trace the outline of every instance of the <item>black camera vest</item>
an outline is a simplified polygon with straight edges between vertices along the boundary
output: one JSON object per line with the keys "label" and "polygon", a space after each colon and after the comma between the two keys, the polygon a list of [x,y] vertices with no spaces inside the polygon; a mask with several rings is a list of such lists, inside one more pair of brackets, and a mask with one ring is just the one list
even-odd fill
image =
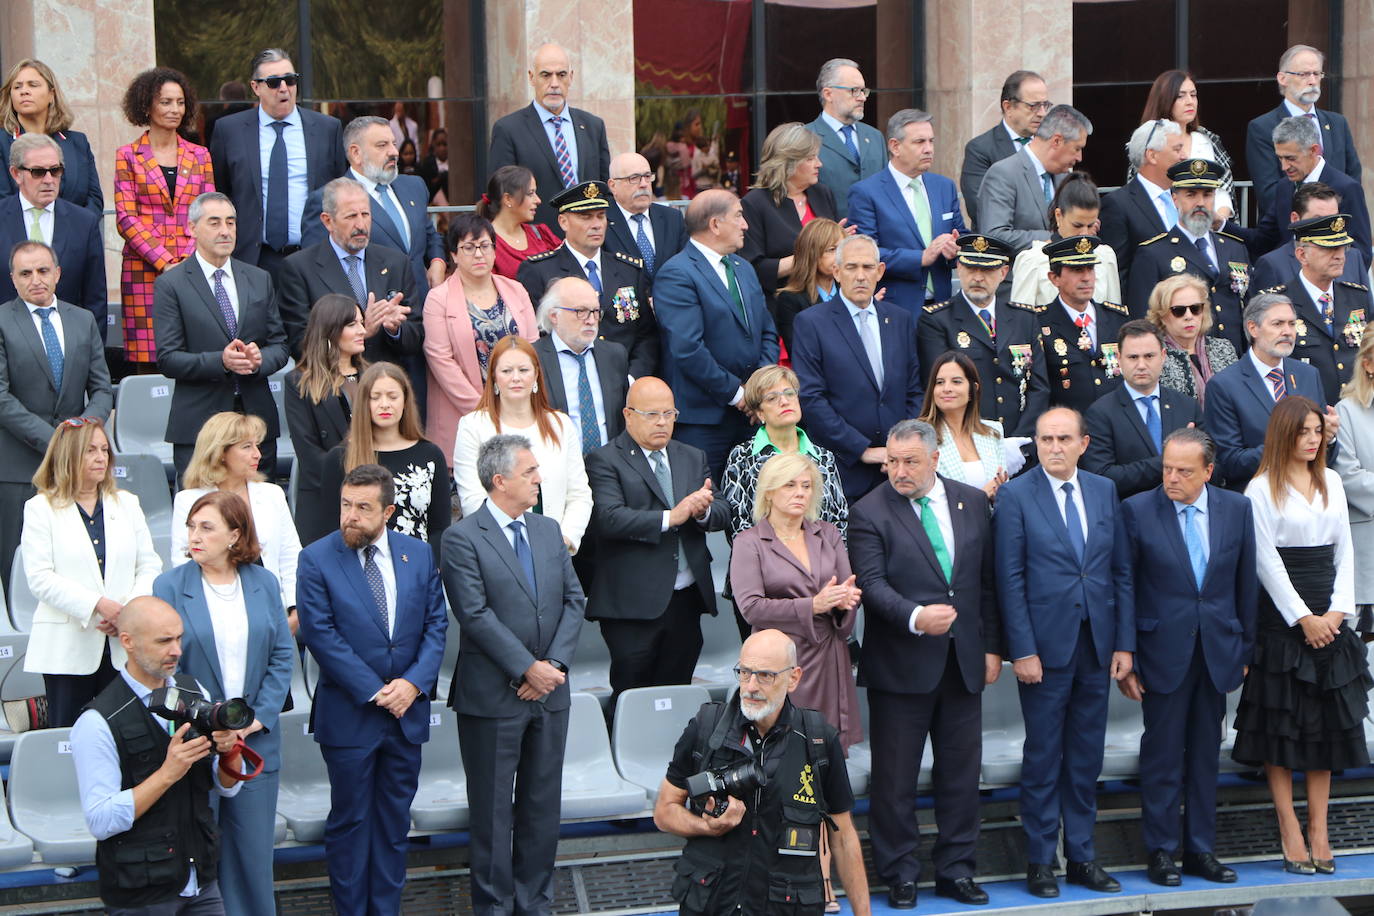
{"label": "black camera vest", "polygon": [[[142,907],[176,899],[188,882],[193,862],[201,889],[217,878],[218,830],[209,803],[214,777],[209,756],[196,764],[140,817],[129,830],[97,843],[96,854],[101,901],[112,907]],[[121,789],[131,789],[156,772],[165,760],[170,736],[119,674],[88,706],[105,718],[117,750],[121,771]],[[199,693],[201,688],[193,678],[177,675],[176,686]]]}

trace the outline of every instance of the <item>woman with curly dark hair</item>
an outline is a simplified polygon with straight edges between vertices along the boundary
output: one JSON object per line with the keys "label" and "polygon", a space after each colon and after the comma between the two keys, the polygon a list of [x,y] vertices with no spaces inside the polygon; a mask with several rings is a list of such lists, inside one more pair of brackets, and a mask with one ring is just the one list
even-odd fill
{"label": "woman with curly dark hair", "polygon": [[121,274],[122,320],[126,360],[141,370],[155,371],[156,351],[153,328],[153,286],[158,274],[192,254],[195,245],[186,220],[189,205],[201,193],[215,190],[209,150],[184,138],[194,121],[196,98],[189,80],[176,70],[155,67],[136,76],[126,91],[123,108],[126,119],[135,126],[147,128],[139,139],[117,150],[115,166],[115,206],[117,229],[125,241]]}

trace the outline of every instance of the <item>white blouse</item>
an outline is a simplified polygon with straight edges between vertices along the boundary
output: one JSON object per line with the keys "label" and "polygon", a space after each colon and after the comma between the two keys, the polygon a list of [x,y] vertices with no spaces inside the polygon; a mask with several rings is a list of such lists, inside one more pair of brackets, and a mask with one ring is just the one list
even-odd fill
{"label": "white blouse", "polygon": [[1335,545],[1336,575],[1329,610],[1341,610],[1348,618],[1355,615],[1353,576],[1354,562],[1347,503],[1339,474],[1328,467],[1324,471],[1328,498],[1324,502],[1318,493],[1311,504],[1295,489],[1289,485],[1282,508],[1273,503],[1267,475],[1258,476],[1245,488],[1245,495],[1251,500],[1254,516],[1259,580],[1290,627],[1311,613],[1291,584],[1277,548]]}
{"label": "white blouse", "polygon": [[201,577],[213,631],[220,670],[227,699],[244,697],[249,630],[242,578],[236,575],[233,593],[223,598],[219,592],[227,590],[226,586],[213,585]]}
{"label": "white blouse", "polygon": [[[301,546],[295,523],[284,492],[279,485],[261,481],[250,481],[248,485],[250,510],[256,535],[262,552],[262,565],[276,577],[280,586],[283,607],[288,609],[296,605],[296,569]],[[175,567],[188,562],[186,522],[191,508],[199,498],[211,491],[205,487],[179,490],[174,500],[171,529],[171,565]]]}

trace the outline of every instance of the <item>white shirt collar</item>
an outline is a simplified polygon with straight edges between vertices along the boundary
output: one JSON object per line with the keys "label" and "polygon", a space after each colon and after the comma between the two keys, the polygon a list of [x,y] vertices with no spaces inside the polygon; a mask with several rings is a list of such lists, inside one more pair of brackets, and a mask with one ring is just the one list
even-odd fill
{"label": "white shirt collar", "polygon": [[1252,346],[1248,351],[1248,355],[1261,380],[1265,380],[1267,373],[1273,370],[1271,368],[1278,368],[1281,372],[1283,368],[1282,359],[1277,367],[1271,367],[1263,363],[1257,355],[1256,351]]}
{"label": "white shirt collar", "polygon": [[876,304],[871,299],[867,307],[861,308],[850,301],[841,293],[837,293],[839,297],[852,317],[856,319],[860,312],[866,312],[876,316]]}
{"label": "white shirt collar", "polygon": [[1154,387],[1151,391],[1143,393],[1139,392],[1128,384],[1123,385],[1135,403],[1147,397],[1160,397],[1160,386],[1157,381]]}
{"label": "white shirt collar", "polygon": [[1138,172],[1136,178],[1140,183],[1153,203],[1158,200],[1161,194],[1166,193],[1168,189],[1163,188],[1148,179]]}
{"label": "white shirt collar", "polygon": [[1332,294],[1334,287],[1334,281],[1332,281],[1329,287],[1324,290],[1316,286],[1306,277],[1304,272],[1300,270],[1298,274],[1299,279],[1314,304],[1319,306],[1319,299],[1322,294]]}
{"label": "white shirt collar", "polygon": [[488,497],[485,501],[486,507],[501,528],[505,530],[514,522],[522,519],[516,519],[509,516],[495,504],[495,502]]}
{"label": "white shirt collar", "polygon": [[197,250],[195,257],[207,281],[213,284],[213,275],[215,271],[222,270],[229,279],[233,280],[232,261],[232,257],[227,259],[222,267],[216,267],[205,259]]}
{"label": "white shirt collar", "polygon": [[[937,474],[933,485],[929,491],[924,495],[930,499],[932,505],[944,505],[947,501],[947,494],[941,477]],[[916,497],[909,500],[919,509],[919,505],[916,501],[921,497]]]}
{"label": "white shirt collar", "polygon": [[1071,319],[1075,319],[1081,315],[1087,315],[1091,319],[1090,324],[1094,324],[1096,320],[1094,303],[1091,301],[1087,304],[1082,312],[1077,311],[1064,302],[1061,296],[1056,299],[1066,313]]}
{"label": "white shirt collar", "polygon": [[565,102],[563,109],[556,114],[543,106],[536,100],[531,103],[539,114],[541,123],[546,124],[550,118],[560,117],[571,125],[570,110],[570,106]]}
{"label": "white shirt collar", "polygon": [[706,258],[711,265],[716,266],[720,266],[721,261],[728,255],[722,255],[695,238],[692,238],[688,241],[697,248]]}
{"label": "white shirt collar", "polygon": [[390,561],[390,544],[388,536],[388,530],[384,527],[382,531],[375,540],[364,546],[356,551],[361,559],[366,559],[364,552],[368,546],[377,546],[377,551],[376,556],[379,560],[385,560]]}
{"label": "white shirt collar", "polygon": [[[1304,110],[1285,96],[1283,99],[1283,105],[1290,116],[1301,117],[1307,116],[1309,112]],[[1311,113],[1315,114],[1315,105],[1314,105]]]}
{"label": "white shirt collar", "polygon": [[30,312],[31,316],[35,315],[37,310],[49,308],[56,309],[58,305],[58,301],[55,296],[49,305],[36,305],[26,300],[21,299]]}
{"label": "white shirt collar", "polygon": [[1303,183],[1318,181],[1324,171],[1325,162],[1324,157],[1319,157],[1318,161],[1311,172],[1303,179]]}
{"label": "white shirt collar", "polygon": [[924,173],[914,178],[903,173],[897,168],[894,162],[889,161],[888,165],[888,169],[900,191],[904,192],[909,186],[911,181],[915,180],[923,182]]}
{"label": "white shirt collar", "polygon": [[268,126],[278,120],[280,120],[299,128],[302,123],[299,105],[295,105],[287,116],[281,119],[276,119],[272,117],[260,106],[258,109],[260,128]]}
{"label": "white shirt collar", "polygon": [[1076,465],[1069,480],[1062,480],[1052,475],[1042,466],[1042,471],[1045,475],[1051,487],[1056,493],[1060,492],[1065,483],[1071,483],[1075,493],[1081,494],[1078,479],[1078,470]]}
{"label": "white shirt collar", "polygon": [[[553,341],[556,352],[567,352],[576,356],[576,351],[562,339],[556,330],[550,332],[550,336]],[[587,346],[583,352],[589,352],[594,348],[595,342],[595,337]]]}
{"label": "white shirt collar", "polygon": [[1038,177],[1047,174],[1047,169],[1032,150],[1031,145],[1028,143],[1021,147],[1022,151],[1030,158],[1036,170]]}
{"label": "white shirt collar", "polygon": [[[642,215],[646,218],[646,222],[649,222],[649,211],[647,210],[642,214],[636,214],[632,213],[616,202],[616,206],[622,214],[625,223],[633,235],[639,225],[635,221],[636,215]],[[646,231],[653,229],[651,225],[646,225]],[[650,207],[653,207],[651,202]]]}
{"label": "white shirt collar", "polygon": [[986,309],[989,313],[995,317],[996,313],[995,307],[996,303],[996,299],[995,295],[986,305],[979,306],[974,303],[968,298],[966,293],[961,290],[960,295],[975,316],[977,316],[980,309]]}
{"label": "white shirt collar", "polygon": [[376,196],[378,186],[376,182],[368,178],[350,167],[348,176],[362,184],[370,197]]}
{"label": "white shirt collar", "polygon": [[1025,145],[1019,141],[1023,139],[1004,119],[998,123],[1000,123],[1014,143],[1018,148]]}
{"label": "white shirt collar", "polygon": [[332,236],[328,236],[328,240],[338,260],[342,261],[349,256],[357,256],[365,266],[366,247],[355,253],[349,251],[343,248],[336,243]]}
{"label": "white shirt collar", "polygon": [[1181,514],[1189,505],[1195,506],[1203,516],[1207,514],[1207,487],[1205,484],[1197,499],[1192,504],[1186,504],[1175,500],[1171,500],[1177,513]]}
{"label": "white shirt collar", "polygon": [[[22,193],[17,192],[21,205],[21,213],[27,213],[36,206],[35,204],[27,199]],[[43,212],[48,213],[55,213],[56,198],[46,206],[39,209]]]}
{"label": "white shirt collar", "polygon": [[[839,133],[846,125],[822,109],[820,116],[821,120],[828,125],[836,134],[841,136],[842,141],[844,136]],[[857,130],[854,131],[857,135]]]}

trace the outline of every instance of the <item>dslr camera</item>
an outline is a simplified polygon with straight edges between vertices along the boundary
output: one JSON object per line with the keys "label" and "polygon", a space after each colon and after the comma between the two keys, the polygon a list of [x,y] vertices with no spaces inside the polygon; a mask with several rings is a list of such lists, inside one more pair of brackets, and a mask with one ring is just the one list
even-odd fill
{"label": "dslr camera", "polygon": [[148,708],[153,712],[177,724],[190,723],[191,727],[184,738],[190,740],[202,736],[209,737],[212,732],[243,729],[251,725],[255,718],[255,711],[242,697],[219,702],[211,701],[202,694],[187,691],[171,685],[154,689],[149,698]]}
{"label": "dslr camera", "polygon": [[[731,768],[709,769],[688,777],[687,786],[691,809],[694,813],[720,817],[724,812],[732,795],[743,800],[751,793],[767,785],[767,777],[762,767],[757,761],[751,760]],[[707,800],[714,800],[713,807],[707,808]]]}

